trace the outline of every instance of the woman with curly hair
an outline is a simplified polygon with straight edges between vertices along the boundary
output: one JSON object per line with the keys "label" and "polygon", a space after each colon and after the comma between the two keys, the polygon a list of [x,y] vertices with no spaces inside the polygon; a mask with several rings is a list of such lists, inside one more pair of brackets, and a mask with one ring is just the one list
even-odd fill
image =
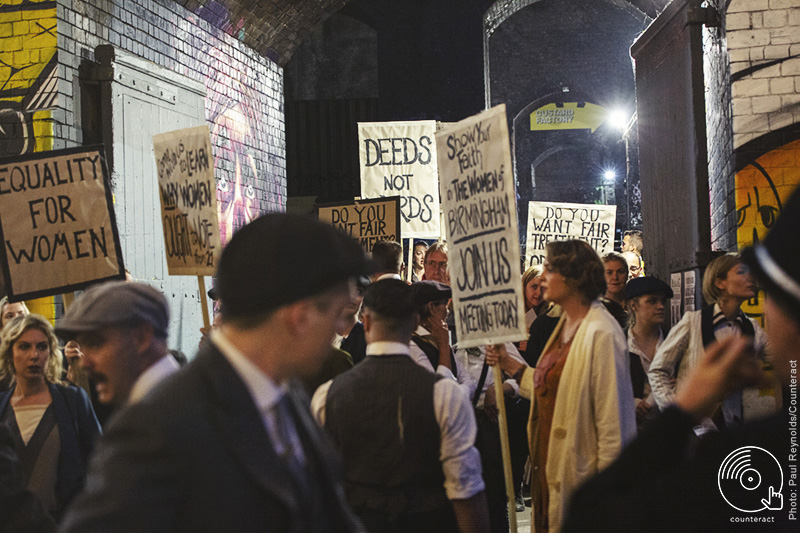
{"label": "woman with curly hair", "polygon": [[81,388],[61,385],[62,355],[52,325],[43,317],[34,314],[15,318],[0,333],[0,373],[12,376],[12,388],[0,394],[0,421],[8,425],[14,435],[16,451],[20,459],[28,489],[36,495],[56,521],[71,499],[83,486],[87,463],[95,438],[100,434],[100,427],[87,395]]}
{"label": "woman with curly hair", "polygon": [[487,351],[487,362],[498,365],[520,383],[520,396],[531,399],[532,405],[528,426],[531,463],[533,468],[531,486],[533,521],[536,532],[559,531],[567,500],[580,484],[611,463],[636,433],[634,407],[625,337],[619,325],[598,300],[606,290],[603,264],[597,254],[585,241],[572,240],[548,243],[543,277],[544,299],[561,306],[563,313],[535,368],[528,367],[509,357],[502,345],[496,345]]}

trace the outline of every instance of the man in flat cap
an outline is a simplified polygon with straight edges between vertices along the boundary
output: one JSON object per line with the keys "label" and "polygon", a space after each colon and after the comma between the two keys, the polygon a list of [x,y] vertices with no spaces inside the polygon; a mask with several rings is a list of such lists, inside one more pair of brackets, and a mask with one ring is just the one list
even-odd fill
{"label": "man in flat cap", "polygon": [[331,434],[343,457],[347,500],[369,531],[487,531],[488,524],[480,459],[474,445],[476,430],[475,418],[466,391],[453,380],[444,378],[420,367],[409,356],[409,341],[418,319],[411,288],[401,280],[386,279],[373,283],[365,293],[363,319],[367,343],[367,357],[361,364],[321,386],[312,398],[312,412]]}
{"label": "man in flat cap", "polygon": [[369,274],[368,263],[358,243],[330,226],[308,217],[275,213],[260,217],[238,231],[222,252],[217,271],[217,288],[222,305],[222,323],[188,366],[135,405],[130,406],[111,423],[95,452],[84,493],[79,496],[64,522],[64,531],[362,531],[361,525],[346,505],[334,458],[306,407],[307,398],[293,378],[315,373],[330,350],[336,327],[350,298],[350,280],[355,276]]}
{"label": "man in flat cap", "polygon": [[120,281],[101,284],[92,287],[79,297],[56,328],[58,335],[67,340],[76,340],[83,353],[80,363],[94,385],[100,402],[117,407],[139,401],[159,382],[179,369],[178,363],[168,351],[167,340],[169,321],[168,303],[160,291],[146,284]]}

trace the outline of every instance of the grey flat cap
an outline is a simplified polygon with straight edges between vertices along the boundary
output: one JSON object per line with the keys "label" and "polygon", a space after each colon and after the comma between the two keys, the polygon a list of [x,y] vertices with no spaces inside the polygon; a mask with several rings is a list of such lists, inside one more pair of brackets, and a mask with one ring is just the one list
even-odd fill
{"label": "grey flat cap", "polygon": [[144,283],[116,281],[93,286],[83,293],[68,310],[66,314],[59,322],[55,329],[57,334],[63,338],[69,338],[78,333],[94,331],[109,326],[132,325],[147,322],[153,325],[156,335],[166,338],[169,324],[169,313],[167,301],[160,291]]}

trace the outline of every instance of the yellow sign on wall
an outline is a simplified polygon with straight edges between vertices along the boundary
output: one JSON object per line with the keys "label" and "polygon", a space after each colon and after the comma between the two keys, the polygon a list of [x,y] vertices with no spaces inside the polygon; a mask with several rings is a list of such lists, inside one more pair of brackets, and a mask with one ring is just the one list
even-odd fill
{"label": "yellow sign on wall", "polygon": [[550,103],[535,110],[530,114],[530,131],[576,130],[589,129],[592,133],[607,119],[608,114],[605,108],[595,104],[584,102],[569,102],[561,104]]}

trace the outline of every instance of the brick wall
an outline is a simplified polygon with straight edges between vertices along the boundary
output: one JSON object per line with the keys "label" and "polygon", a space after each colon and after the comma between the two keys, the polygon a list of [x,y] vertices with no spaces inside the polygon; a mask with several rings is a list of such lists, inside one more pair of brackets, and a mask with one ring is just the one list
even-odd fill
{"label": "brick wall", "polygon": [[[712,229],[712,246],[719,250],[734,250],[752,242],[752,237],[743,241],[736,231],[743,223],[747,196],[736,193],[739,188],[737,174],[752,159],[795,138],[780,133],[800,123],[800,0],[732,0],[725,11],[725,1],[712,2],[721,12],[722,28],[705,28],[704,33],[706,96]],[[791,178],[789,183],[777,183],[793,188],[796,184]],[[788,165],[796,170],[798,164],[793,161]]]}
{"label": "brick wall", "polygon": [[[283,70],[274,62],[260,55],[235,38],[171,0],[58,0],[58,104],[52,115],[56,119],[54,148],[80,144],[82,140],[78,109],[78,67],[82,59],[93,59],[95,46],[110,44],[206,85],[206,117],[212,127],[212,141],[215,146],[215,172],[218,182],[218,197],[224,210],[231,203],[231,208],[221,215],[231,219],[219,221],[226,228],[239,227],[260,213],[284,209],[286,194],[284,118],[283,103]],[[232,109],[237,120],[228,119],[226,112]]]}
{"label": "brick wall", "polygon": [[727,44],[730,56],[730,66],[732,78],[734,150],[752,140],[800,121],[800,0],[734,0],[730,3],[726,16]]}

